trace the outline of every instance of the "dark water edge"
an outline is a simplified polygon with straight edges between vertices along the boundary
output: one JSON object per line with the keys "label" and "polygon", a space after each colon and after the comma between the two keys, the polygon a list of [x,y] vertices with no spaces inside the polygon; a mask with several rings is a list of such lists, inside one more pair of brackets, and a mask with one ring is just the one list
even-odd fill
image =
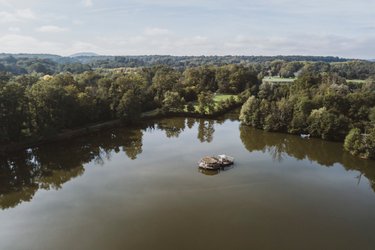
{"label": "dark water edge", "polygon": [[[211,142],[214,131],[213,127],[215,122],[219,124],[227,120],[238,120],[239,110],[234,110],[217,116],[216,120],[204,118],[193,118],[178,117],[173,118],[163,117],[150,118],[131,126],[123,127],[119,127],[119,121],[114,121],[106,123],[98,128],[95,127],[86,134],[75,135],[62,138],[55,141],[46,141],[26,149],[12,151],[0,156],[0,208],[15,207],[19,202],[26,201],[30,201],[33,195],[39,188],[38,186],[50,188],[49,186],[60,188],[62,184],[84,173],[84,169],[83,165],[92,161],[100,164],[104,164],[104,159],[109,159],[112,153],[117,153],[123,150],[130,160],[136,160],[138,154],[142,154],[143,136],[145,132],[157,129],[165,131],[167,138],[178,138],[179,134],[187,127],[192,128],[195,123],[199,123],[198,139],[202,142]],[[15,195],[15,199],[10,196],[8,205],[2,203],[6,193]],[[53,182],[40,185],[36,185],[33,181],[40,178],[45,182]],[[54,177],[56,170],[58,173],[55,179]],[[21,195],[16,195],[20,191]],[[207,125],[204,123],[208,121]],[[62,173],[64,177],[60,176]]]}
{"label": "dark water edge", "polygon": [[144,124],[148,121],[152,120],[179,117],[201,119],[220,119],[220,117],[225,117],[225,115],[230,115],[230,113],[236,113],[240,110],[235,111],[244,103],[239,102],[227,107],[210,114],[206,114],[183,112],[173,112],[165,113],[159,110],[156,112],[152,112],[151,116],[146,113],[142,113],[140,120],[131,125],[125,123],[119,119],[97,123],[74,129],[69,129],[51,136],[42,136],[39,138],[31,138],[21,142],[13,142],[5,144],[0,144],[0,156],[3,157],[10,153],[16,153],[21,150],[38,147],[42,145],[62,142],[71,140],[76,138],[93,134],[106,130],[122,127],[126,127],[130,129],[135,126]]}
{"label": "dark water edge", "polygon": [[[375,162],[356,158],[343,151],[342,144],[315,139],[305,140],[293,135],[269,133],[240,125],[237,113],[231,113],[219,119],[170,118],[148,121],[136,127],[111,129],[71,140],[37,147],[8,155],[0,159],[0,241],[0,249],[52,249],[100,249],[314,249],[375,249],[375,240],[373,234],[375,227]],[[235,167],[219,172],[199,172],[195,164],[201,156],[226,152],[236,158]]]}

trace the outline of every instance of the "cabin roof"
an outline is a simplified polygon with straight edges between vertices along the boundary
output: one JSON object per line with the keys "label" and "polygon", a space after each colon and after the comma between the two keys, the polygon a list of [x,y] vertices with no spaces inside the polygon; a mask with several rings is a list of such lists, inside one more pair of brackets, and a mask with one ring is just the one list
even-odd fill
{"label": "cabin roof", "polygon": [[201,161],[208,164],[214,164],[218,163],[218,159],[214,157],[208,156],[207,156],[203,158],[202,157]]}

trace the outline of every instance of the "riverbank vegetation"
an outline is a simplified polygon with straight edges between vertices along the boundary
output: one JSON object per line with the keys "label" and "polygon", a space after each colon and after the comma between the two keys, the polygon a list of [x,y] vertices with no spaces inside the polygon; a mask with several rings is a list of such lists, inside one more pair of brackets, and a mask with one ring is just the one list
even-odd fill
{"label": "riverbank vegetation", "polygon": [[[290,57],[271,58],[245,57],[101,57],[64,58],[45,55],[28,58],[4,55],[0,60],[0,145],[4,145],[47,138],[64,132],[112,120],[120,120],[125,124],[134,123],[141,119],[159,116],[174,115],[190,115],[194,117],[210,117],[245,103],[241,112],[241,120],[244,124],[267,130],[297,134],[308,133],[315,137],[331,140],[344,140],[346,136],[345,148],[352,153],[367,158],[374,158],[374,141],[375,73],[375,63],[366,61],[329,58],[324,58],[320,61],[310,58]],[[125,66],[137,60],[142,63],[131,68]]]}
{"label": "riverbank vegetation", "polygon": [[[140,119],[143,113],[150,111],[159,110],[164,114],[173,113],[193,113],[205,115],[210,115],[219,112],[246,100],[246,90],[258,84],[257,74],[253,66],[229,65],[220,67],[214,66],[207,66],[191,68],[181,71],[165,66],[161,66],[149,68],[139,68],[125,72],[107,72],[87,71],[81,74],[61,73],[53,75],[45,75],[31,74],[16,76],[6,73],[1,73],[0,82],[0,103],[1,113],[0,140],[2,144],[22,141],[35,138],[52,136],[65,130],[77,128],[91,124],[120,118],[126,124],[133,123]],[[228,95],[219,95],[224,92]]]}
{"label": "riverbank vegetation", "polygon": [[348,82],[346,80],[335,73],[314,73],[305,71],[294,81],[288,85],[265,82],[260,85],[257,94],[250,97],[242,107],[240,118],[244,124],[269,131],[285,132],[295,134],[308,133],[315,137],[330,140],[338,140],[342,141],[348,136],[345,143],[345,148],[355,155],[359,155],[366,158],[373,158],[375,150],[373,133],[374,129],[375,95],[375,79],[369,79],[361,84]]}

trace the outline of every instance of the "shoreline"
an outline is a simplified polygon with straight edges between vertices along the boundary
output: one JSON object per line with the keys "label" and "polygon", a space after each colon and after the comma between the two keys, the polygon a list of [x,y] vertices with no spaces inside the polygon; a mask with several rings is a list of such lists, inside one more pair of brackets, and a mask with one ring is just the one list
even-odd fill
{"label": "shoreline", "polygon": [[[40,145],[67,140],[95,133],[107,129],[119,127],[124,127],[129,126],[119,119],[98,123],[91,125],[75,129],[68,129],[64,132],[59,133],[55,135],[47,137],[41,137],[37,139],[29,140],[23,142],[4,144],[6,145],[0,145],[0,156],[6,156],[7,153],[11,153],[39,146]],[[150,112],[146,112],[142,113],[139,122],[155,119],[158,119],[176,117],[197,118],[200,119],[211,119],[216,118],[229,112],[235,109],[240,107],[243,103],[237,103],[229,107],[211,114],[190,113],[186,112],[172,112],[164,113],[159,110],[155,110]]]}

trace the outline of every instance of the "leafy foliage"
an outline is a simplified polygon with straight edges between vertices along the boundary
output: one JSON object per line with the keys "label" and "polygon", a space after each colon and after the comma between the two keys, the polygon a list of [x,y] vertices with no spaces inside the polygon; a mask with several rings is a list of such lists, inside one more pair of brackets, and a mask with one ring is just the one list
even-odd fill
{"label": "leafy foliage", "polygon": [[[323,72],[317,73],[315,68],[305,69],[294,82],[289,84],[279,83],[265,82],[260,85],[258,93],[250,97],[242,107],[240,118],[243,123],[254,127],[271,131],[275,131],[293,133],[308,133],[315,137],[330,140],[343,140],[347,134],[346,149],[355,154],[369,158],[373,157],[372,150],[372,146],[375,141],[372,132],[368,132],[363,136],[358,135],[363,131],[373,131],[375,116],[375,91],[370,87],[354,87],[343,78],[335,72]],[[323,71],[331,71],[330,66]],[[349,133],[351,128],[358,128],[356,129]],[[324,66],[320,65],[318,71]]]}
{"label": "leafy foliage", "polygon": [[353,128],[349,133],[345,139],[345,141],[344,145],[345,149],[354,155],[357,155],[363,158],[370,159],[368,158],[375,159],[375,129],[373,128],[370,130],[368,134],[362,134],[360,129],[356,128]]}
{"label": "leafy foliage", "polygon": [[[141,56],[118,57],[104,56],[81,56],[72,58],[49,55],[18,55],[0,54],[0,143],[21,141],[29,138],[55,134],[61,131],[111,119],[121,119],[127,123],[136,122],[143,112],[161,109],[165,112],[199,112],[203,114],[210,114],[220,109],[225,109],[239,102],[244,103],[241,112],[241,120],[246,124],[270,131],[279,131],[293,133],[306,132],[325,139],[342,140],[351,128],[357,128],[364,132],[371,130],[375,119],[375,63],[330,57],[273,57],[219,56],[203,57]],[[282,82],[262,81],[265,76],[272,77],[289,77],[289,81]],[[231,97],[220,100],[216,100],[220,94],[237,95],[238,99]],[[349,82],[345,79],[363,79]]]}

